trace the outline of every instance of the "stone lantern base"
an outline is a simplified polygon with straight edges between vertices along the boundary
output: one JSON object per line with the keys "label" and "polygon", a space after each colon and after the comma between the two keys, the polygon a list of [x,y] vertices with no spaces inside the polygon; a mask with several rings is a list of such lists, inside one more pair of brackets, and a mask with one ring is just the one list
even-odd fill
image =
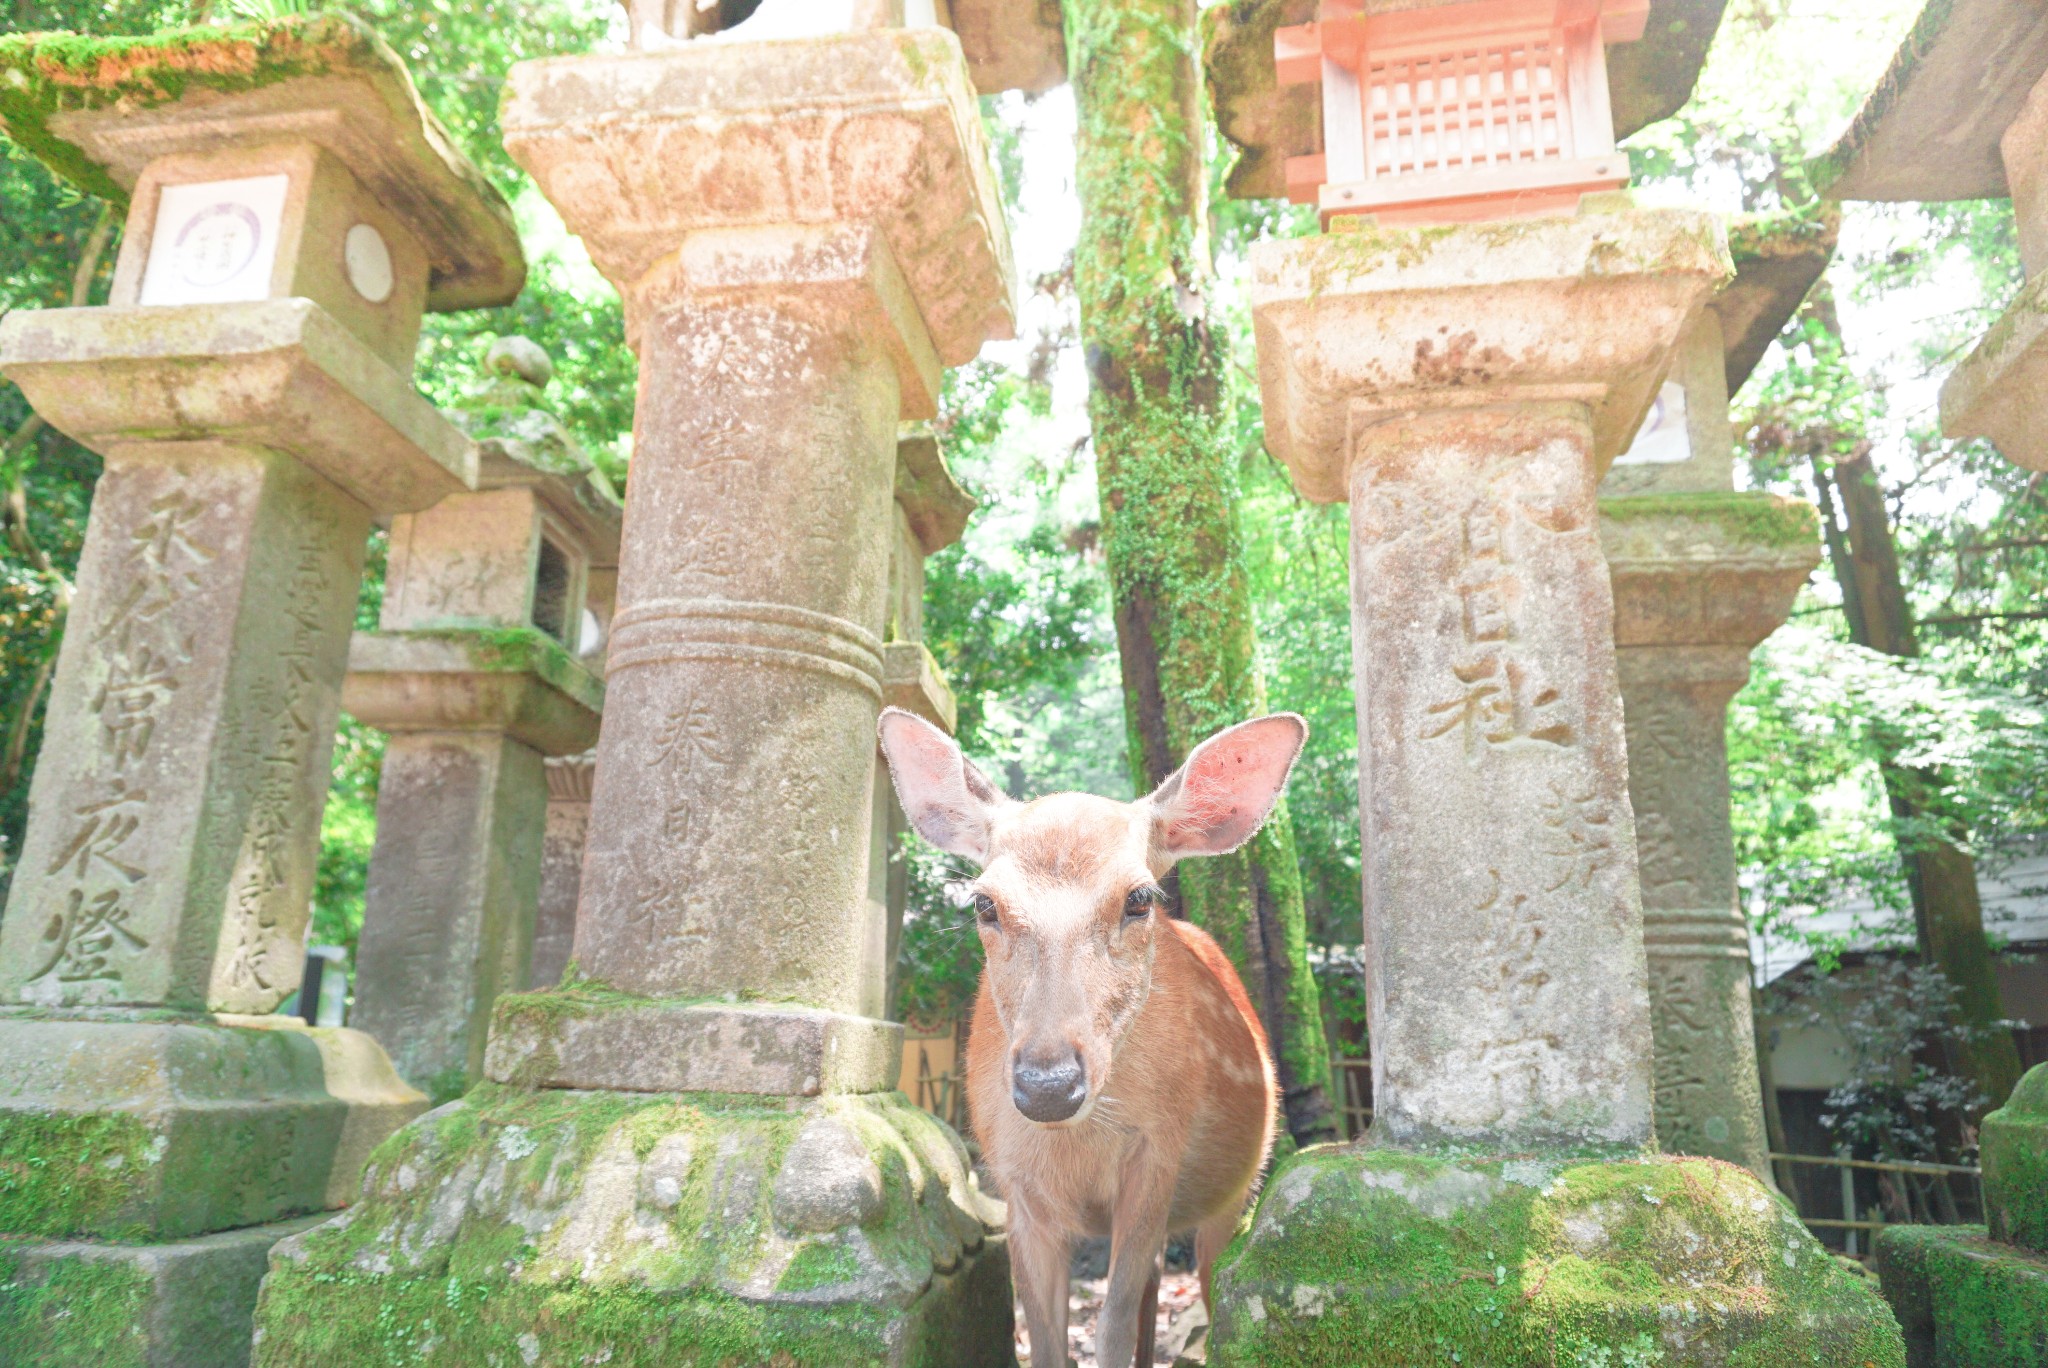
{"label": "stone lantern base", "polygon": [[373,1157],[361,1198],[342,1216],[276,1247],[258,1311],[254,1362],[272,1368],[395,1361],[426,1365],[607,1363],[611,1367],[700,1364],[895,1365],[964,1368],[1015,1363],[1008,1261],[998,1206],[979,1194],[959,1140],[898,1093],[792,1098],[723,1094],[655,1094],[521,1089],[488,1083],[412,1125]]}
{"label": "stone lantern base", "polygon": [[1870,1282],[1821,1248],[1786,1206],[1745,1169],[1706,1158],[1428,1155],[1358,1146],[1312,1148],[1285,1165],[1269,1182],[1252,1226],[1219,1261],[1211,1360],[1238,1368],[1331,1363],[1373,1368],[1457,1362],[1477,1368],[1720,1367],[1727,1365],[1899,1368],[1905,1361],[1898,1328]]}
{"label": "stone lantern base", "polygon": [[1881,1231],[1874,1248],[1883,1289],[1905,1331],[1911,1368],[2030,1368],[2048,1363],[2048,1255],[1991,1240],[1983,1226],[1927,1227],[1901,1226]]}

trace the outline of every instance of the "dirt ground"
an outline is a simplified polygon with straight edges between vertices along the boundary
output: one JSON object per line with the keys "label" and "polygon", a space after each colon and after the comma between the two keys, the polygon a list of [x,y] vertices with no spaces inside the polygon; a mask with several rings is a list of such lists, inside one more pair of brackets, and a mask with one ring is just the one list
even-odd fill
{"label": "dirt ground", "polygon": [[[1161,1282],[1158,1331],[1152,1368],[1202,1362],[1198,1357],[1182,1357],[1190,1338],[1196,1339],[1195,1353],[1200,1354],[1199,1341],[1207,1320],[1201,1305],[1199,1281],[1194,1273],[1168,1272]],[[1096,1323],[1106,1292],[1106,1279],[1076,1279],[1071,1284],[1069,1336],[1069,1351],[1076,1368],[1098,1368],[1095,1356]],[[1017,1345],[1019,1362],[1027,1368],[1042,1368],[1032,1364],[1021,1308],[1017,1313]]]}

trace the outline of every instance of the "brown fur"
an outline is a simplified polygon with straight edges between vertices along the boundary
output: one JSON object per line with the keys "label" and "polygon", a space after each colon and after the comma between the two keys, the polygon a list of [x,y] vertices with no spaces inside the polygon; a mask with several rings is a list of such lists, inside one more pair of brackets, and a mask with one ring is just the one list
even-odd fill
{"label": "brown fur", "polygon": [[[1153,1268],[1167,1235],[1194,1230],[1205,1296],[1214,1259],[1229,1239],[1262,1171],[1274,1136],[1277,1097],[1267,1040],[1235,969],[1207,933],[1156,911],[1142,924],[1123,926],[1123,899],[1129,888],[1152,877],[1133,807],[1069,795],[1034,803],[998,823],[995,853],[983,882],[1018,922],[1030,916],[1002,891],[1078,895],[1092,915],[983,932],[990,954],[977,998],[968,1051],[968,1099],[973,1126],[996,1184],[1011,1204],[1013,1266],[1029,1312],[1035,1279],[1058,1282],[1035,1300],[1058,1303],[1057,1344],[1065,1340],[1066,1260],[1077,1236],[1113,1235],[1113,1265],[1140,1257]],[[1103,1080],[1090,1106],[1074,1121],[1051,1127],[1026,1120],[1011,1101],[1009,1059],[1017,1036],[1043,1027],[1035,1012],[1079,1010],[1086,1020],[1054,1023],[1078,1044],[1091,1080]],[[1033,994],[1023,978],[1033,970],[1072,973],[1072,994]],[[1133,1349],[1149,1364],[1152,1288],[1139,1298]],[[1063,954],[1057,966],[1044,962],[1055,947],[1071,952],[1078,942],[1095,953]],[[1103,1346],[1127,1340],[1122,1329],[1104,1325]],[[1033,954],[1014,944],[1028,935],[1041,943]]]}
{"label": "brown fur", "polygon": [[1100,1368],[1151,1364],[1161,1255],[1169,1234],[1193,1230],[1205,1299],[1215,1260],[1233,1232],[1267,1160],[1275,1130],[1278,1095],[1268,1041],[1233,966],[1206,933],[1165,915],[1156,886],[1180,858],[1226,853],[1248,840],[1277,800],[1307,734],[1301,718],[1282,714],[1242,724],[1204,742],[1155,793],[1132,804],[1067,793],[1020,805],[1001,796],[936,727],[892,708],[883,713],[879,733],[906,811],[925,840],[982,866],[974,885],[985,961],[968,1050],[968,1100],[973,1126],[998,1189],[1009,1202],[1011,1267],[1038,1368],[1066,1368],[1070,1247],[1078,1236],[1109,1235],[1110,1275],[1096,1346]]}

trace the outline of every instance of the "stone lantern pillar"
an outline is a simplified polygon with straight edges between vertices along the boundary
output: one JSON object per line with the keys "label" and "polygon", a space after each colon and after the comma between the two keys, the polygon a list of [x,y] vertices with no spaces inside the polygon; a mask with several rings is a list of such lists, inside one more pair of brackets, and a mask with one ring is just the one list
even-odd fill
{"label": "stone lantern pillar", "polygon": [[1374,1127],[1364,1143],[1304,1151],[1269,1177],[1251,1228],[1219,1265],[1214,1357],[1235,1364],[1521,1362],[1540,1344],[1560,1363],[1631,1354],[1669,1365],[1715,1365],[1761,1352],[1811,1354],[1835,1362],[1898,1362],[1897,1331],[1874,1294],[1840,1268],[1754,1176],[1737,1167],[1654,1155],[1651,1017],[1609,578],[1600,547],[1594,490],[1609,461],[1628,445],[1685,335],[1729,268],[1720,224],[1704,214],[1587,205],[1576,216],[1415,232],[1370,226],[1254,251],[1252,297],[1268,443],[1308,498],[1350,503]]}
{"label": "stone lantern pillar", "polygon": [[[947,680],[923,642],[924,560],[958,541],[977,502],[954,480],[938,440],[926,423],[906,424],[899,437],[883,656],[884,702],[919,715],[952,736],[958,721],[955,701]],[[877,758],[873,827],[877,844],[870,862],[870,895],[886,909],[884,1008],[892,1020],[897,1018],[900,946],[908,893],[908,872],[902,858],[903,840],[912,830],[897,798],[884,760]]]}
{"label": "stone lantern pillar", "polygon": [[1655,1052],[1657,1136],[1664,1152],[1724,1158],[1771,1182],[1765,1103],[1756,1054],[1747,920],[1739,906],[1729,807],[1725,727],[1727,702],[1749,681],[1749,651],[1781,624],[1821,554],[1812,506],[1763,493],[1735,493],[1729,399],[1798,307],[1831,256],[1839,219],[1786,216],[1738,221],[1731,236],[1738,274],[1682,338],[1673,370],[1636,440],[1601,485],[1601,538],[1614,585],[1619,679],[1627,725],[1630,796],[1636,819]]}
{"label": "stone lantern pillar", "polygon": [[390,734],[379,787],[377,836],[368,874],[353,1022],[384,1045],[401,1074],[437,1103],[458,1095],[481,1076],[491,1011],[500,993],[525,989],[532,955],[548,794],[543,759],[583,753],[595,743],[603,686],[573,655],[583,629],[590,564],[616,562],[621,509],[617,497],[539,400],[551,368],[533,344],[514,337],[496,344],[488,362],[495,379],[457,415],[482,442],[478,489],[394,520],[380,630],[355,636],[342,705],[360,720]]}
{"label": "stone lantern pillar", "polygon": [[129,200],[127,224],[108,307],[12,312],[0,325],[0,366],[51,424],[104,456],[32,790],[29,823],[0,935],[0,1219],[10,1291],[0,1299],[0,1359],[74,1362],[81,1324],[114,1326],[133,1362],[235,1364],[246,1359],[249,1317],[267,1248],[307,1217],[345,1204],[368,1150],[424,1107],[368,1036],[270,1015],[297,987],[345,657],[370,520],[422,510],[474,484],[476,448],[412,388],[412,354],[423,311],[509,302],[525,269],[507,208],[421,106],[398,58],[352,19],[326,16],[163,39],[97,40],[90,65],[71,66],[72,35],[31,36],[0,51],[8,131],[89,192]]}
{"label": "stone lantern pillar", "polygon": [[[347,1224],[318,1229],[277,1252],[258,1316],[266,1362],[339,1362],[372,1350],[378,1314],[396,1314],[461,1361],[691,1358],[712,1344],[730,1362],[1000,1364],[1013,1356],[1006,1254],[957,1137],[896,1093],[902,1028],[883,1022],[883,911],[870,897],[876,720],[880,707],[899,422],[935,415],[941,373],[1012,327],[1009,251],[972,89],[954,36],[939,29],[882,29],[757,44],[701,41],[643,53],[530,62],[514,69],[503,107],[507,144],[624,296],[641,379],[603,717],[574,944],[577,980],[499,1002],[481,1087],[383,1151]],[[448,1305],[451,1268],[477,1298]]]}

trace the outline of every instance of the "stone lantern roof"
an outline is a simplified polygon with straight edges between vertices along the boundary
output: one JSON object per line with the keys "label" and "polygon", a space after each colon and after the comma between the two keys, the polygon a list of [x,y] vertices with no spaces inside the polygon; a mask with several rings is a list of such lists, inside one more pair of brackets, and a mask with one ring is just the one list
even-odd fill
{"label": "stone lantern roof", "polygon": [[[1315,21],[1319,0],[1233,0],[1204,12],[1204,66],[1220,130],[1242,153],[1226,183],[1233,198],[1280,198],[1286,195],[1285,163],[1289,157],[1311,155],[1322,150],[1318,90],[1313,86],[1281,86],[1275,64],[1274,35],[1277,29]],[[1617,138],[1623,138],[1676,112],[1690,98],[1727,0],[1654,0],[1643,39],[1608,50],[1610,96]],[[1416,8],[1448,0],[1367,0],[1368,11]]]}
{"label": "stone lantern roof", "polygon": [[1724,335],[1728,393],[1735,394],[1760,364],[1769,347],[1803,303],[1832,258],[1839,236],[1842,215],[1832,205],[1816,210],[1741,217],[1730,225],[1730,251],[1736,267],[1736,278],[1708,304],[1718,318]]}
{"label": "stone lantern roof", "polygon": [[525,264],[509,206],[423,103],[398,56],[370,28],[346,14],[327,13],[260,23],[189,29],[141,37],[97,37],[64,32],[0,36],[0,128],[61,178],[85,193],[124,203],[148,164],[163,157],[272,140],[314,142],[338,159],[380,203],[415,235],[430,259],[427,307],[434,312],[493,306],[514,300],[524,284]]}
{"label": "stone lantern roof", "polygon": [[1938,0],[1925,8],[1844,137],[1807,167],[1815,185],[1827,199],[1924,202],[2006,197],[2011,193],[2000,141],[2048,69],[2048,22],[2037,5],[2021,0]]}
{"label": "stone lantern roof", "polygon": [[929,556],[959,541],[969,518],[979,502],[958,483],[947,462],[941,444],[928,423],[916,422],[903,424],[899,434],[895,489],[896,502],[902,507],[923,553]]}

